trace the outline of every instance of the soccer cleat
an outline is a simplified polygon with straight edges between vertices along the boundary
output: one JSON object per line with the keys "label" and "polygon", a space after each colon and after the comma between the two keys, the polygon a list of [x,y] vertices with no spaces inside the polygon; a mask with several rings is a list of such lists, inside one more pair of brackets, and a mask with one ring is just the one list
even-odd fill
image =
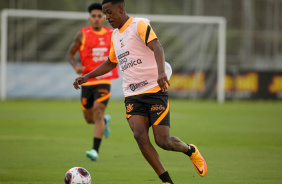
{"label": "soccer cleat", "polygon": [[189,145],[192,146],[195,148],[195,153],[194,151],[190,157],[190,161],[191,160],[198,174],[203,177],[206,175],[207,171],[207,167],[206,163],[204,159],[200,153],[198,149],[195,145],[191,144]]}
{"label": "soccer cleat", "polygon": [[109,115],[105,115],[104,118],[106,122],[105,129],[103,134],[107,139],[109,137],[111,132],[110,131],[109,125],[111,120],[111,116]]}
{"label": "soccer cleat", "polygon": [[168,182],[164,183],[162,184],[172,184]]}
{"label": "soccer cleat", "polygon": [[92,149],[91,151],[86,151],[86,156],[92,160],[93,161],[97,161],[98,159],[98,154],[96,150]]}

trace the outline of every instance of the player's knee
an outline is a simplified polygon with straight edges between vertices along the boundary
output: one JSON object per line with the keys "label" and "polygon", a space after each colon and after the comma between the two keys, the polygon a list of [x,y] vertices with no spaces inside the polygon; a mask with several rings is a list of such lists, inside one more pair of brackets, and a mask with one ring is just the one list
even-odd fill
{"label": "player's knee", "polygon": [[94,122],[93,116],[93,112],[91,108],[89,109],[85,109],[83,112],[84,118],[86,122],[86,123],[91,124],[95,123]]}
{"label": "player's knee", "polygon": [[145,139],[146,141],[145,134],[141,131],[134,131],[134,137],[138,144],[141,149],[146,143]]}
{"label": "player's knee", "polygon": [[103,108],[98,107],[94,107],[93,110],[95,119],[96,118],[103,118],[104,113],[102,109]]}
{"label": "player's knee", "polygon": [[93,118],[94,117],[85,116],[85,119],[86,123],[91,124],[93,124],[94,123]]}
{"label": "player's knee", "polygon": [[137,142],[138,142],[142,140],[142,133],[139,131],[134,131],[134,137]]}
{"label": "player's knee", "polygon": [[94,123],[93,116],[91,113],[84,113],[84,118],[86,122],[86,123],[91,124],[93,124]]}
{"label": "player's knee", "polygon": [[165,150],[171,150],[170,147],[169,141],[167,139],[157,138],[156,137],[155,141],[157,145],[161,148]]}

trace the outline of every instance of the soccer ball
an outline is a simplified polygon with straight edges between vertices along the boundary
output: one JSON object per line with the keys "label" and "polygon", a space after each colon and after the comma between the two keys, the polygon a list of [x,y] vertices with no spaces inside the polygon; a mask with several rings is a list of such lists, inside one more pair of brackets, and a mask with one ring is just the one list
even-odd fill
{"label": "soccer ball", "polygon": [[91,184],[91,178],[90,174],[85,168],[81,167],[74,167],[70,169],[69,169],[65,175],[64,180],[65,184]]}

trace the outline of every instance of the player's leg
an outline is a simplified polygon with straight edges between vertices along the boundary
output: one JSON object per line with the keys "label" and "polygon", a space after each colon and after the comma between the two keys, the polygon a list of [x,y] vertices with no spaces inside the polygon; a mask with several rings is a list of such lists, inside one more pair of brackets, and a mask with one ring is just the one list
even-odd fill
{"label": "player's leg", "polygon": [[83,112],[84,117],[85,121],[89,124],[94,124],[94,117],[92,108],[90,109],[84,109]]}
{"label": "player's leg", "polygon": [[[95,86],[82,86],[81,95],[81,105],[83,112],[84,117],[86,122],[89,124],[93,124],[95,123],[94,118],[94,99],[93,90],[95,93]],[[92,149],[90,151],[86,151],[86,156],[92,160],[97,160],[98,156],[98,154],[96,150]],[[98,141],[94,139],[96,138],[93,138],[93,145],[95,145],[95,141],[96,142]]]}
{"label": "player's leg", "polygon": [[155,94],[150,94],[146,95],[144,102],[148,111],[150,114],[150,120],[149,120],[152,125],[152,127],[156,144],[160,147],[166,150],[176,151],[181,152],[187,152],[188,150],[188,145],[181,141],[179,138],[170,136],[170,114],[169,107],[168,96],[167,92],[163,93],[164,92],[159,92]]}
{"label": "player's leg", "polygon": [[195,167],[196,170],[200,176],[205,176],[206,174],[207,168],[206,163],[204,159],[201,155],[199,151],[196,146],[192,145],[193,144],[189,145],[180,140],[179,138],[174,136],[170,136],[170,121],[168,97],[167,96],[162,94],[163,95],[153,97],[155,98],[150,101],[154,101],[154,105],[150,106],[150,114],[152,125],[155,141],[158,146],[166,150],[174,151],[178,152],[182,152],[188,155],[193,163]]}
{"label": "player's leg", "polygon": [[[91,109],[92,118],[94,123],[93,132],[93,146],[91,150],[90,151],[86,151],[86,156],[92,160],[95,161],[99,160],[98,159],[98,155],[103,136],[105,131],[106,123],[104,116],[105,111],[109,98],[110,93],[109,92],[110,86],[108,85],[94,85],[93,88],[92,92],[94,97],[94,104],[92,108]],[[88,110],[86,112],[90,114]],[[109,123],[109,122],[110,121],[106,122]]]}
{"label": "player's leg", "polygon": [[95,101],[94,103],[93,110],[94,118],[93,118],[95,123],[94,126],[94,137],[102,139],[105,128],[105,124],[104,115],[106,107],[106,105],[102,103]]}
{"label": "player's leg", "polygon": [[93,86],[82,86],[81,93],[81,108],[82,108],[85,121],[89,124],[93,124],[94,123],[93,106],[94,99],[93,92]]}
{"label": "player's leg", "polygon": [[207,169],[205,161],[199,152],[195,145],[188,145],[182,141],[178,137],[170,136],[170,117],[168,97],[168,92],[160,92],[153,94],[147,94],[143,101],[146,105],[147,110],[150,114],[150,119],[149,120],[152,126],[153,131],[156,144],[160,147],[166,150],[174,151],[178,152],[182,152],[188,155],[193,163],[199,175],[204,176]]}
{"label": "player's leg", "polygon": [[136,140],[140,150],[145,158],[155,171],[163,182],[169,184],[173,184],[173,183],[168,173],[161,162],[159,156],[157,152],[151,143],[149,137],[148,133],[149,131],[149,121],[148,117],[137,115],[132,115],[129,119],[129,125],[133,132],[135,140]]}
{"label": "player's leg", "polygon": [[153,146],[150,141],[149,136],[148,134],[150,125],[149,120],[146,108],[140,103],[137,101],[139,100],[134,97],[126,97],[125,100],[126,109],[127,113],[127,117],[130,127],[132,130],[135,138],[142,153],[145,158],[155,171],[163,182],[165,183],[169,183],[173,184],[173,183],[168,173],[161,162],[158,154]]}
{"label": "player's leg", "polygon": [[160,147],[166,150],[181,152],[183,152],[183,153],[188,151],[188,145],[182,141],[177,137],[173,136],[170,136],[170,127],[166,125],[153,125],[152,127],[156,144]]}
{"label": "player's leg", "polygon": [[132,115],[128,120],[130,127],[133,131],[134,137],[142,153],[145,158],[153,168],[158,175],[160,175],[166,171],[159,158],[159,156],[152,144],[151,144],[148,133],[149,131],[149,122],[148,117],[137,115]]}
{"label": "player's leg", "polygon": [[170,136],[170,127],[165,125],[153,125],[153,131],[156,143],[158,146],[166,150],[180,152],[182,152],[189,156],[189,157],[193,164],[198,174],[202,177],[206,175],[207,171],[207,167],[206,163],[204,159],[195,145],[191,144],[187,144],[182,141],[178,138],[173,136]]}
{"label": "player's leg", "polygon": [[95,161],[97,161],[99,156],[99,149],[102,141],[103,135],[103,133],[105,129],[105,125],[104,114],[106,106],[105,104],[95,101],[92,110],[94,123],[93,132],[93,146],[91,150],[90,151],[86,151],[86,156],[92,160]]}
{"label": "player's leg", "polygon": [[[100,84],[102,85],[97,85],[97,91],[95,95],[94,112],[94,120],[100,123],[99,125],[100,125],[97,131],[97,135],[103,133],[103,134],[107,139],[110,135],[110,131],[109,124],[111,119],[110,115],[105,115],[105,110],[107,106],[111,93],[111,88],[110,84]],[[99,130],[99,134],[98,132]]]}

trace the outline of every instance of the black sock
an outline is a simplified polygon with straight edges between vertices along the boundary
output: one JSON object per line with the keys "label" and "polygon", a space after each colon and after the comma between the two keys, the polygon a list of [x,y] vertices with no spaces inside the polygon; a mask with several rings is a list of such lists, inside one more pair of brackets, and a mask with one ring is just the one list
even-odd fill
{"label": "black sock", "polygon": [[99,148],[102,140],[101,138],[95,138],[94,136],[93,141],[93,149],[97,151],[97,154],[99,152]]}
{"label": "black sock", "polygon": [[194,147],[189,145],[190,144],[186,144],[188,145],[188,150],[185,154],[189,156],[189,158],[192,154],[193,153],[195,152],[195,148]]}
{"label": "black sock", "polygon": [[170,182],[168,183],[174,184],[171,179],[168,172],[167,171],[163,173],[164,174],[159,175],[159,177],[162,181],[162,182],[166,183],[164,182]]}

